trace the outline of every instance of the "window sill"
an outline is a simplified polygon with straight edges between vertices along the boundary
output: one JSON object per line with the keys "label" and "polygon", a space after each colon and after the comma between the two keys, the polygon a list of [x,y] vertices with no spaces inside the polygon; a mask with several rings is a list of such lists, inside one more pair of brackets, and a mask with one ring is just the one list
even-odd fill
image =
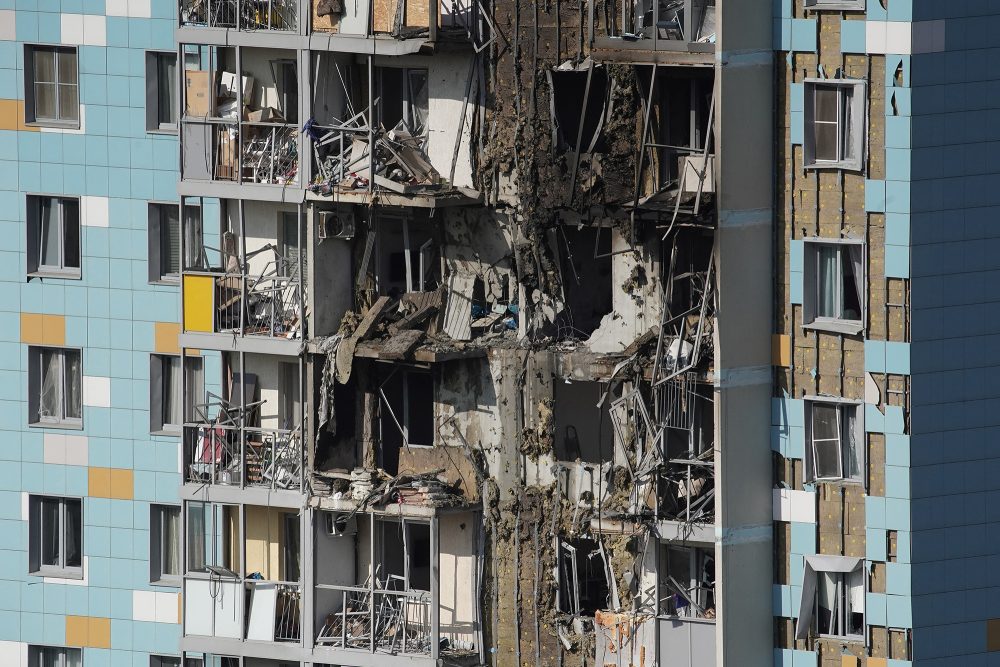
{"label": "window sill", "polygon": [[83,430],[83,424],[81,420],[77,420],[73,421],[44,421],[32,422],[28,424],[29,428],[46,428],[72,430]]}
{"label": "window sill", "polygon": [[158,587],[180,588],[182,584],[180,576],[175,578],[163,578],[150,581],[150,585]]}
{"label": "window sill", "polygon": [[801,325],[803,329],[820,331],[850,335],[858,335],[864,333],[864,327],[862,323],[857,321],[837,320],[824,320],[818,319],[806,324]]}
{"label": "window sill", "polygon": [[44,121],[34,120],[36,121],[27,121],[23,124],[28,127],[49,128],[67,130],[81,130],[81,125],[79,121],[74,122]]}
{"label": "window sill", "polygon": [[821,478],[819,479],[804,480],[806,481],[804,483],[815,485],[820,484],[826,484],[834,486],[864,486],[864,481],[862,480],[849,478]]}
{"label": "window sill", "polygon": [[179,133],[176,127],[168,128],[148,128],[147,126],[146,133],[151,134],[168,135],[175,136]]}
{"label": "window sill", "polygon": [[64,579],[78,581],[83,580],[83,574],[81,570],[44,569],[40,569],[35,571],[29,572],[29,575],[38,577],[60,579]]}
{"label": "window sill", "polygon": [[48,278],[61,279],[82,280],[82,271],[78,269],[73,269],[71,270],[44,270],[31,272],[27,274],[27,278]]}
{"label": "window sill", "polygon": [[865,640],[864,636],[839,636],[835,635],[817,634],[817,639],[840,642],[864,644]]}
{"label": "window sill", "polygon": [[159,436],[178,437],[183,434],[183,427],[164,426],[163,428],[156,430],[151,430],[149,435]]}
{"label": "window sill", "polygon": [[822,4],[807,4],[803,7],[810,11],[856,11],[860,12],[865,11],[865,7],[862,3],[861,5],[852,3],[824,3]]}
{"label": "window sill", "polygon": [[850,162],[814,162],[809,164],[804,165],[804,169],[811,170],[836,170],[856,172],[862,172],[862,164]]}
{"label": "window sill", "polygon": [[151,280],[147,283],[153,285],[170,286],[177,286],[181,283],[179,277],[162,277],[158,280]]}

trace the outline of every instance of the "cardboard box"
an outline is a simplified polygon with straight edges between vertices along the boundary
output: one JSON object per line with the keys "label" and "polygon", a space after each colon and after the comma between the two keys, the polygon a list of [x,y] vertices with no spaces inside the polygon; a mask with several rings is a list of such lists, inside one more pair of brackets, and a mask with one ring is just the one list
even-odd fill
{"label": "cardboard box", "polygon": [[[237,98],[237,79],[236,74],[229,72],[222,72],[220,84],[220,96],[233,98]],[[252,98],[254,77],[242,76],[242,94],[244,104],[248,104]]]}
{"label": "cardboard box", "polygon": [[266,107],[259,110],[249,112],[248,117],[249,122],[272,122],[277,123],[284,122],[284,118],[278,110],[270,107]]}
{"label": "cardboard box", "polygon": [[212,91],[210,72],[201,70],[185,70],[185,115],[192,117],[207,117],[211,113]]}
{"label": "cardboard box", "polygon": [[235,130],[225,127],[218,127],[216,134],[217,149],[216,153],[215,180],[235,180],[237,164],[238,136]]}
{"label": "cardboard box", "polygon": [[238,119],[238,105],[236,100],[230,100],[218,104],[216,112],[216,115],[221,118],[233,120]]}

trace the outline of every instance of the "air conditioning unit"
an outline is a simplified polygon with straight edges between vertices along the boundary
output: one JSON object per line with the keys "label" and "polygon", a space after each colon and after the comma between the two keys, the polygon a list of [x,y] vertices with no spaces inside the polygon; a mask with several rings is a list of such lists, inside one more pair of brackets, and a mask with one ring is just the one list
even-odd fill
{"label": "air conditioning unit", "polygon": [[318,237],[320,240],[327,239],[343,239],[348,240],[353,238],[355,233],[355,224],[353,212],[341,210],[339,211],[318,211]]}
{"label": "air conditioning unit", "polygon": [[353,535],[357,534],[357,525],[355,517],[337,513],[327,512],[324,515],[325,526],[327,534],[331,536],[338,537]]}

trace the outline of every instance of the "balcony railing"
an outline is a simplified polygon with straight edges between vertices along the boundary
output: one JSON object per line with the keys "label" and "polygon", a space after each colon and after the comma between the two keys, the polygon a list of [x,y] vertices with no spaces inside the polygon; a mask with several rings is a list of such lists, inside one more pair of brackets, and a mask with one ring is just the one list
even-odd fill
{"label": "balcony railing", "polygon": [[296,270],[290,275],[278,275],[286,270],[270,265],[255,276],[247,276],[240,273],[208,272],[186,273],[187,277],[195,280],[187,280],[185,296],[186,312],[194,314],[207,308],[213,309],[211,314],[203,313],[200,321],[211,322],[211,333],[230,333],[246,336],[295,339],[303,337],[303,290]]}
{"label": "balcony railing", "polygon": [[244,582],[248,594],[248,604],[249,608],[248,623],[245,634],[245,639],[281,642],[299,642],[301,638],[301,613],[302,599],[300,585],[293,583],[249,579]]}
{"label": "balcony railing", "polygon": [[[421,655],[437,658],[439,644],[432,635],[433,615],[437,612],[432,608],[430,592],[328,585],[319,584],[316,589],[332,592],[337,610],[328,614],[319,629],[316,641],[317,645],[332,648],[351,649],[383,653]],[[389,578],[390,585],[397,580]]]}
{"label": "balcony railing", "polygon": [[594,31],[597,38],[608,38],[628,42],[641,42],[642,47],[650,49],[711,51],[716,38],[716,0],[611,0],[605,3],[597,3],[592,0],[591,10],[594,14]]}
{"label": "balcony railing", "polygon": [[[185,129],[182,140],[185,145],[185,158],[182,175],[186,180],[199,181],[203,180],[257,184],[289,185],[299,182],[299,129],[295,124],[264,122],[244,122],[237,124],[228,118],[191,118],[182,120]],[[204,160],[200,154],[201,150],[205,151]]]}
{"label": "balcony railing", "polygon": [[184,428],[184,437],[187,467],[185,480],[189,482],[286,490],[301,489],[302,457],[302,426],[291,429],[266,429],[241,426],[227,422],[226,412],[222,412],[215,420],[186,424]]}
{"label": "balcony railing", "polygon": [[299,643],[301,639],[302,597],[300,584],[293,582],[269,581],[257,578],[241,578],[234,572],[220,568],[214,568],[223,574],[188,574],[185,578],[185,635],[214,637],[235,640]]}
{"label": "balcony railing", "polygon": [[183,25],[202,26],[217,28],[235,28],[243,30],[297,31],[298,0],[180,0],[180,20]]}

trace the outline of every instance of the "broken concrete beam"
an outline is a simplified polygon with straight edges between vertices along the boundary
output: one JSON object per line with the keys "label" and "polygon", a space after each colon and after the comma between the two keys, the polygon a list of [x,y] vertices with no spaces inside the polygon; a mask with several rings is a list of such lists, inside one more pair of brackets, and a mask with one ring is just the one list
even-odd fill
{"label": "broken concrete beam", "polygon": [[389,297],[385,296],[381,296],[376,301],[368,310],[352,336],[357,341],[362,341],[367,339],[373,331],[375,326],[388,308],[390,301]]}
{"label": "broken concrete beam", "polygon": [[380,355],[381,359],[394,360],[402,360],[408,358],[413,351],[425,336],[424,332],[417,330],[410,329],[399,332],[383,344]]}

